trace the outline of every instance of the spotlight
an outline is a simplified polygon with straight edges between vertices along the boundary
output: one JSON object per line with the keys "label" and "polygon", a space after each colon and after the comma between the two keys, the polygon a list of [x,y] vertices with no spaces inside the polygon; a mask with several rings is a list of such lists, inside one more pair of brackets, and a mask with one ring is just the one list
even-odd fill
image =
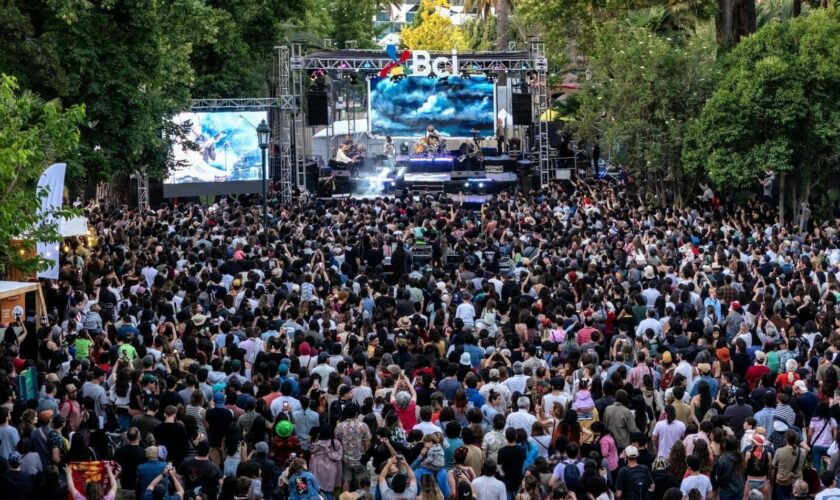
{"label": "spotlight", "polygon": [[481,181],[478,185],[479,190],[480,189],[483,189],[485,186],[486,185],[482,182]]}
{"label": "spotlight", "polygon": [[469,182],[465,182],[464,185],[465,188],[469,188],[470,185]]}

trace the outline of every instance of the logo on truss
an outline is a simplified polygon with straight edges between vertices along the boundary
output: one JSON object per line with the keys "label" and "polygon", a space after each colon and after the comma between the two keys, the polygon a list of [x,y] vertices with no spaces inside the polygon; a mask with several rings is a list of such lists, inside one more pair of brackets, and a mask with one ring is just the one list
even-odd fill
{"label": "logo on truss", "polygon": [[388,45],[386,51],[391,60],[380,72],[379,75],[382,78],[390,77],[392,81],[397,81],[405,77],[409,72],[406,62],[411,58],[411,52],[407,49],[402,51],[398,58],[396,47],[393,45]]}

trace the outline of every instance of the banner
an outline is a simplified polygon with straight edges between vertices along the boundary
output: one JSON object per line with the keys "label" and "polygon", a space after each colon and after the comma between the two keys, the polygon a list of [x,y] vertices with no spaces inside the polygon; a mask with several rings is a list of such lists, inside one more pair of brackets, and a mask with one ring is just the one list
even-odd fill
{"label": "banner", "polygon": [[[47,215],[50,211],[62,208],[66,163],[56,163],[44,171],[38,182],[38,192],[46,188],[49,192],[41,200],[41,208],[38,213],[44,218],[45,223],[57,223],[54,219]],[[45,278],[58,279],[58,267],[59,252],[57,243],[37,242],[37,255],[54,263],[47,269],[38,273],[38,278]]]}
{"label": "banner", "polygon": [[[106,462],[110,463],[115,476],[118,480],[121,474],[121,468],[115,461],[100,461],[80,462],[70,462],[67,466],[71,469],[74,486],[79,493],[84,494],[86,483],[92,482],[101,484],[105,495],[110,491],[110,484],[107,472],[105,468]],[[73,499],[68,493],[68,499]]]}

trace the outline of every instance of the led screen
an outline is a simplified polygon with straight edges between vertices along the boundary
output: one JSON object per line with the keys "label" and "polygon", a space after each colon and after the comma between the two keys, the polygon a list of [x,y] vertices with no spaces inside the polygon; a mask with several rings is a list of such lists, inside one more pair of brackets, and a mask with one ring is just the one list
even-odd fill
{"label": "led screen", "polygon": [[198,150],[187,149],[181,144],[175,144],[173,148],[174,157],[182,166],[171,173],[166,183],[173,184],[238,181],[260,181],[261,153],[255,128],[260,121],[268,118],[266,111],[226,112],[184,112],[173,118],[176,123],[190,122],[191,126],[186,139],[198,145]]}
{"label": "led screen", "polygon": [[491,136],[494,131],[494,84],[481,75],[468,78],[452,77],[442,80],[436,77],[423,77],[415,76],[393,81],[389,78],[375,78],[370,80],[369,118],[371,131],[375,134],[397,137],[410,137],[424,135],[428,124],[433,125],[442,135],[450,137],[471,137],[473,127],[483,136]]}

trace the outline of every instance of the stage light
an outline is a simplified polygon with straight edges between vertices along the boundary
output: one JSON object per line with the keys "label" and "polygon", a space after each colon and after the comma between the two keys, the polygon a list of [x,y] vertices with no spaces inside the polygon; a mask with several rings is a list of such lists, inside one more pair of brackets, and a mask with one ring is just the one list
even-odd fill
{"label": "stage light", "polygon": [[478,185],[479,189],[483,189],[485,186],[486,185],[482,182],[481,181]]}
{"label": "stage light", "polygon": [[465,188],[469,188],[470,185],[469,182],[465,182],[464,185]]}

